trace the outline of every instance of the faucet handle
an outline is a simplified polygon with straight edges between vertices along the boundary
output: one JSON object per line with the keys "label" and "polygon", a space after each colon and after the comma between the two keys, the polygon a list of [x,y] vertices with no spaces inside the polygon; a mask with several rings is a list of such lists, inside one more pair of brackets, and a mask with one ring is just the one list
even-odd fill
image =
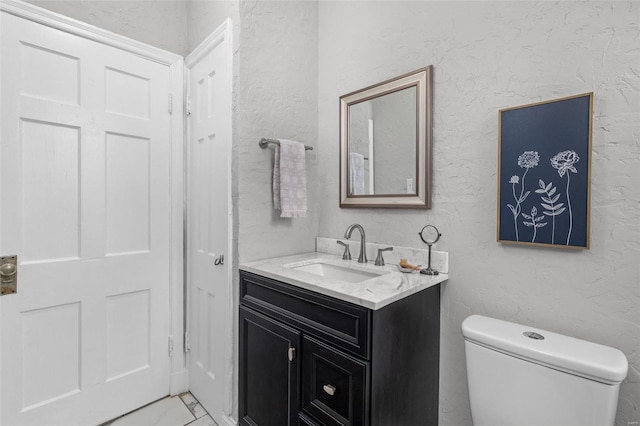
{"label": "faucet handle", "polygon": [[348,244],[341,241],[337,241],[337,244],[344,246],[345,248],[342,258],[344,260],[352,260]]}
{"label": "faucet handle", "polygon": [[384,260],[383,255],[382,253],[385,251],[393,251],[393,247],[385,247],[387,248],[378,249],[378,253],[377,257],[375,261],[375,265],[378,266],[384,266],[385,264]]}

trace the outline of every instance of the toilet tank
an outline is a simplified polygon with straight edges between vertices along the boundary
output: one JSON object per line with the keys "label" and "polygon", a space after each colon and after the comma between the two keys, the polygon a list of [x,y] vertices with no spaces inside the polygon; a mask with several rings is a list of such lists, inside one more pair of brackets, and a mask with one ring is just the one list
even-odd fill
{"label": "toilet tank", "polygon": [[605,426],[614,424],[620,382],[626,377],[628,366],[627,359],[621,351],[613,348],[530,327],[473,314],[462,322],[462,330],[464,337],[470,402],[474,426]]}

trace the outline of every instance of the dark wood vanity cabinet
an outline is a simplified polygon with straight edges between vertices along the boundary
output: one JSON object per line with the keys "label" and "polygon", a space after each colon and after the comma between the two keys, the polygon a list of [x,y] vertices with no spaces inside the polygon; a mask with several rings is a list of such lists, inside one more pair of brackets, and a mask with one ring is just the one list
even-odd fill
{"label": "dark wood vanity cabinet", "polygon": [[300,347],[301,333],[276,321],[249,309],[240,306],[241,329],[243,337],[241,361],[245,391],[243,401],[243,407],[247,413],[242,424],[273,426],[296,424],[299,409],[298,404],[289,402],[299,400],[299,380],[300,360],[293,356],[290,362],[288,358],[288,352],[290,348],[294,350]]}
{"label": "dark wood vanity cabinet", "polygon": [[369,309],[251,273],[240,271],[239,378],[239,417],[241,425],[260,426],[317,426],[321,425],[380,426],[407,426],[438,425],[439,321],[439,285],[428,288],[377,310]]}

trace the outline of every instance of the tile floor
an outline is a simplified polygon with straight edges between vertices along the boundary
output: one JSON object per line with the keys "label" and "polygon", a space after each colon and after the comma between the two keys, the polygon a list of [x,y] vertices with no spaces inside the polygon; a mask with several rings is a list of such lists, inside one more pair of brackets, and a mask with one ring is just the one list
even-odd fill
{"label": "tile floor", "polygon": [[167,397],[145,406],[137,410],[117,418],[100,426],[183,426],[187,425],[192,426],[218,426],[191,393],[187,392],[178,396]]}

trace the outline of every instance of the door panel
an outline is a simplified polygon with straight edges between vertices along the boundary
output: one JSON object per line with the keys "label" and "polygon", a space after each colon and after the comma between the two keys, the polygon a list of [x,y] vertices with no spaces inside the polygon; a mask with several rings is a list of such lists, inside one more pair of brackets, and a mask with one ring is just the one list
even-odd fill
{"label": "door panel", "polygon": [[[80,357],[80,303],[75,302],[63,305],[31,310],[22,313],[22,332],[24,337],[22,341],[23,383],[22,394],[22,409],[28,411],[41,405],[54,400],[75,394],[80,391],[81,384]],[[53,380],[41,380],[46,377],[55,379]]]}
{"label": "door panel", "polygon": [[57,123],[29,120],[23,120],[19,123],[22,154],[22,216],[23,253],[21,261],[25,263],[73,260],[80,258],[80,231],[79,227],[80,183],[79,163],[80,145],[80,128]]}
{"label": "door panel", "polygon": [[150,311],[150,292],[148,289],[124,294],[119,294],[107,297],[106,306],[106,371],[107,381],[111,381],[143,369],[150,365],[150,353],[151,347],[149,339],[150,331],[149,315]]}
{"label": "door panel", "polygon": [[14,425],[65,424],[98,424],[169,393],[169,359],[167,351],[169,330],[170,200],[170,116],[167,110],[170,68],[109,46],[54,29],[2,12],[0,16],[2,57],[1,71],[0,206],[0,254],[18,254],[19,277],[17,294],[0,297],[0,310],[2,391],[0,424]]}
{"label": "door panel", "polygon": [[106,182],[105,212],[106,226],[106,255],[111,256],[132,253],[144,253],[150,250],[150,163],[150,139],[128,135],[106,133],[106,150],[105,168]]}
{"label": "door panel", "polygon": [[213,43],[211,48],[193,62],[186,58],[189,68],[188,89],[192,107],[188,122],[189,129],[188,148],[188,225],[187,280],[189,292],[189,331],[192,342],[189,355],[189,386],[191,391],[217,423],[223,424],[223,416],[231,414],[231,386],[230,373],[233,369],[230,352],[232,339],[230,270],[232,262],[230,248],[230,204],[231,94],[230,56],[227,29],[219,42]]}

